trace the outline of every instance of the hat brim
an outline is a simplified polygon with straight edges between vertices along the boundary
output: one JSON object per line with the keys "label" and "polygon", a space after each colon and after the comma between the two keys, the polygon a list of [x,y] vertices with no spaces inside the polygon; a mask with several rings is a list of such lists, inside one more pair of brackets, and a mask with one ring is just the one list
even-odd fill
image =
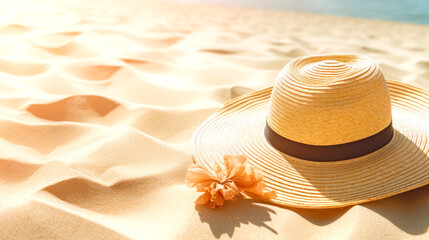
{"label": "hat brim", "polygon": [[272,87],[241,96],[229,102],[221,109],[207,119],[194,133],[191,144],[195,162],[202,165],[211,170],[215,163],[222,165],[223,155],[244,155],[248,157],[248,162],[263,171],[267,189],[275,190],[278,197],[272,200],[264,200],[275,204],[298,208],[313,208],[317,209],[343,207],[384,198],[423,186],[429,183],[429,91],[398,82],[387,81],[391,98],[393,125],[395,130],[393,139],[384,147],[376,151],[358,158],[334,162],[316,162],[299,159],[281,153],[271,146],[264,137],[264,129]]}

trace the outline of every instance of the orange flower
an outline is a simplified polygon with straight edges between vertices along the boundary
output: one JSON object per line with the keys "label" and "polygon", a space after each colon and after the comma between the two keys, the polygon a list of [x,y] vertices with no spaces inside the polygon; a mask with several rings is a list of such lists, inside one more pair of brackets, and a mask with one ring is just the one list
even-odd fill
{"label": "orange flower", "polygon": [[224,157],[225,169],[216,164],[214,168],[214,174],[211,173],[202,166],[198,164],[192,164],[188,169],[186,176],[186,181],[190,187],[196,187],[197,192],[205,192],[194,202],[198,205],[202,205],[211,208],[218,208],[223,206],[225,200],[235,200],[237,195],[243,192],[262,198],[268,199],[272,199],[277,197],[274,191],[265,191],[265,184],[263,181],[263,175],[262,171],[251,165],[246,163],[247,157],[240,155],[236,156],[226,155]]}

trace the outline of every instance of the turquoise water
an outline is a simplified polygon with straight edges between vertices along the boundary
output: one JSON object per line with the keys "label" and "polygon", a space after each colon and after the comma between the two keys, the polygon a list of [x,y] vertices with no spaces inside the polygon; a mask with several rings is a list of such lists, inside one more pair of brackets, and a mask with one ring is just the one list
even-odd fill
{"label": "turquoise water", "polygon": [[259,8],[307,12],[335,15],[358,17],[389,20],[393,21],[408,22],[420,24],[429,24],[429,0],[343,0],[169,0],[176,2],[188,2],[211,3],[246,7]]}

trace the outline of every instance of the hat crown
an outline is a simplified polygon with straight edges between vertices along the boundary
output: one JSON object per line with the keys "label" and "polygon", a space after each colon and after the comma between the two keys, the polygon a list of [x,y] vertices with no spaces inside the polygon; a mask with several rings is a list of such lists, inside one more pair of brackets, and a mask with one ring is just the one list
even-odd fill
{"label": "hat crown", "polygon": [[305,144],[322,146],[348,143],[367,138],[385,129],[391,122],[391,106],[388,88],[380,67],[370,58],[364,55],[348,54],[330,54],[298,58],[291,61],[285,66],[279,75],[273,88],[267,122],[271,129],[281,136],[293,141]]}

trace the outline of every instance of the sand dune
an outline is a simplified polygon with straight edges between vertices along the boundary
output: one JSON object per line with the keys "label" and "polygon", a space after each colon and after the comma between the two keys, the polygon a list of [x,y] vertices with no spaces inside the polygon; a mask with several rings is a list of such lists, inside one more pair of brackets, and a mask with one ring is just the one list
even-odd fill
{"label": "sand dune", "polygon": [[292,58],[306,55],[336,52],[357,52],[371,56],[380,64],[387,79],[405,82],[429,89],[429,27],[370,20],[213,6],[136,1],[93,0],[64,2],[43,0],[0,2],[0,150],[0,239],[210,239],[214,238],[299,239],[390,239],[428,238],[429,186],[380,201],[337,210],[295,210],[242,199],[229,203],[219,212],[194,207],[194,201],[198,194],[183,183],[187,166],[193,162],[188,142],[195,128],[227,101],[243,94],[271,86],[280,70]]}

